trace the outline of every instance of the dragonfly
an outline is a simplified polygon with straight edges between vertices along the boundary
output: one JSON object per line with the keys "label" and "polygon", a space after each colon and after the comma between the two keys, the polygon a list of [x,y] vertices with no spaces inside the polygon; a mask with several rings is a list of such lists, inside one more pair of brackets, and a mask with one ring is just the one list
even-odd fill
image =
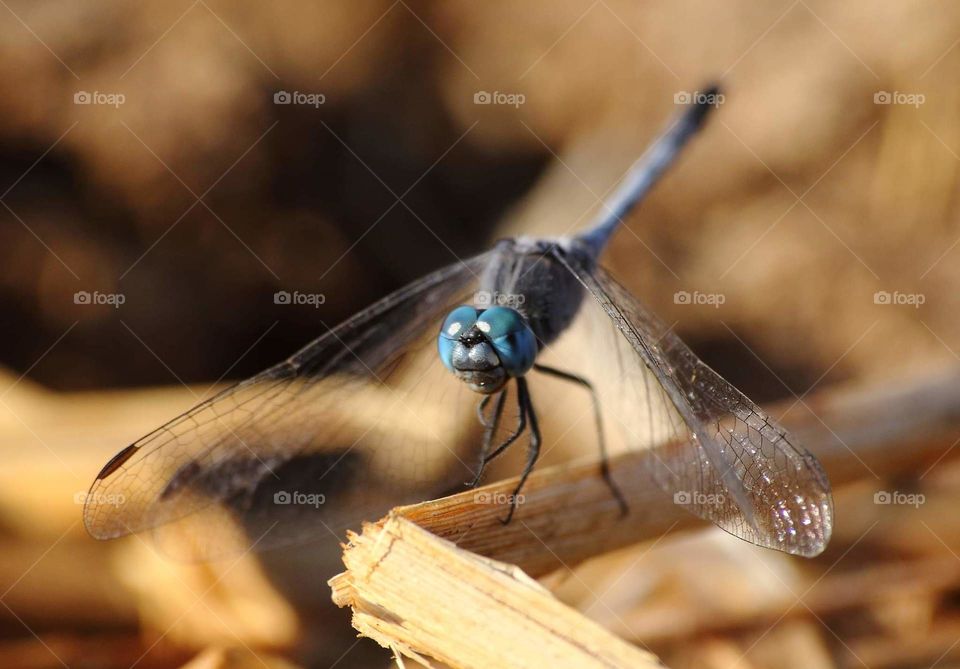
{"label": "dragonfly", "polygon": [[637,160],[586,231],[556,238],[517,237],[499,240],[489,251],[432,272],[354,315],[279,364],[223,390],[121,450],[99,471],[86,499],[83,522],[92,537],[105,540],[149,529],[167,546],[189,546],[189,555],[209,559],[238,551],[300,544],[325,535],[339,541],[341,530],[379,517],[391,507],[478,485],[493,460],[525,443],[522,471],[505,509],[504,523],[517,514],[523,487],[549,438],[536,403],[546,378],[590,394],[603,476],[627,523],[630,513],[609,470],[605,425],[616,424],[616,447],[626,450],[672,445],[649,465],[666,502],[683,495],[685,509],[748,542],[805,557],[820,554],[830,539],[834,514],[830,483],[819,462],[772,418],[707,365],[668,327],[604,269],[599,260],[612,237],[699,130],[712,107],[706,95],[686,106]]}

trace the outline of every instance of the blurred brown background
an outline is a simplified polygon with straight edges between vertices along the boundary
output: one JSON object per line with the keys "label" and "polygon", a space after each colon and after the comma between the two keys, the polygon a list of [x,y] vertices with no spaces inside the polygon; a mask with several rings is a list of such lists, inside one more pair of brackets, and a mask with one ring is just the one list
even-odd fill
{"label": "blurred brown background", "polygon": [[[949,78],[959,59],[950,5],[921,3],[897,8],[868,5],[657,3],[341,3],[199,4],[49,3],[4,9],[2,50],[3,304],[10,324],[4,339],[4,363],[22,373],[73,324],[77,326],[31,370],[31,378],[61,389],[173,382],[144,343],[184,381],[252,374],[360,307],[426,271],[484,248],[507,211],[512,230],[558,234],[586,225],[598,197],[607,190],[674,109],[674,96],[720,80],[727,95],[721,112],[671,177],[619,237],[608,262],[639,294],[720,362],[740,345],[718,321],[723,320],[802,390],[876,324],[830,373],[841,379],[925,362],[952,361],[955,253],[956,94]],[[723,310],[679,308],[671,298],[678,289],[725,294]],[[925,293],[921,309],[876,308],[872,297],[877,290]],[[272,293],[282,290],[324,293],[324,308],[277,308]],[[73,304],[79,290],[124,294],[122,309]],[[324,104],[273,104],[277,91],[322,94]],[[478,91],[523,95],[522,105],[473,103]],[[879,92],[900,93],[904,104],[874,104]],[[101,94],[102,104],[74,104],[76,93]],[[124,96],[116,107],[104,95]],[[782,346],[800,337],[805,346]]]}
{"label": "blurred brown background", "polygon": [[[0,2],[0,302],[4,315],[0,361],[9,371],[6,427],[18,435],[2,447],[18,468],[81,491],[99,467],[62,433],[52,453],[30,438],[84,419],[75,403],[57,415],[12,404],[35,383],[60,391],[88,391],[242,378],[271,364],[365,305],[428,271],[481,250],[500,234],[560,235],[586,226],[604,195],[678,106],[714,80],[726,96],[705,131],[615,241],[606,263],[712,365],[757,401],[775,400],[838,382],[882,381],[954,366],[960,351],[957,172],[960,161],[960,91],[952,79],[960,70],[960,7],[950,3],[788,2],[427,2],[98,2]],[[13,581],[80,513],[69,505],[7,571]],[[179,395],[152,414],[132,399],[115,410],[118,421],[136,415],[145,429],[191,404]],[[3,638],[38,650],[33,667],[49,662],[10,604]],[[91,427],[98,459],[134,434]],[[277,290],[324,295],[321,306],[275,304]],[[14,499],[3,524],[17,537],[28,523],[11,520],[32,498]],[[677,293],[723,296],[721,306],[683,304]],[[123,296],[121,306],[83,304],[82,293]],[[71,525],[77,551],[93,551]],[[134,616],[120,605],[123,631]]]}

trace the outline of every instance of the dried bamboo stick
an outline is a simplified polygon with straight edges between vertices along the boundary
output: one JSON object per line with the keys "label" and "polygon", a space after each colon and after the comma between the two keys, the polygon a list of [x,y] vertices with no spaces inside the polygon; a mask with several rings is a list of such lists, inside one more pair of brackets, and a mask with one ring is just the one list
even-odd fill
{"label": "dried bamboo stick", "polygon": [[[354,626],[362,633],[409,656],[429,655],[457,667],[562,665],[571,652],[589,651],[572,666],[643,666],[637,658],[624,665],[625,653],[639,651],[553,600],[549,594],[531,585],[527,575],[543,575],[561,566],[700,522],[669,498],[651,478],[649,462],[655,455],[649,451],[622,454],[609,463],[631,510],[627,518],[622,518],[595,462],[543,469],[531,476],[524,489],[525,501],[509,526],[500,522],[516,480],[502,481],[476,490],[395,510],[379,523],[366,526],[362,535],[352,535],[343,559],[348,570],[331,580],[336,604],[354,608]],[[910,384],[828,391],[784,411],[772,410],[821,460],[836,485],[867,477],[881,477],[927,466],[948,454],[960,432],[960,375],[953,374]],[[581,630],[586,637],[571,637],[572,631]],[[560,627],[547,624],[557,615]]]}
{"label": "dried bamboo stick", "polygon": [[577,668],[662,667],[654,656],[626,642],[559,601],[519,569],[471,554],[432,534],[395,513],[381,523],[366,526],[362,535],[352,534],[344,558],[348,571],[331,581],[337,605],[352,607],[354,628],[381,644],[419,661],[424,648],[431,657],[455,667]]}
{"label": "dried bamboo stick", "polygon": [[[596,462],[548,468],[533,473],[524,488],[524,501],[511,524],[505,526],[498,520],[506,514],[506,502],[516,484],[516,479],[508,479],[475,490],[396,509],[397,513],[465,549],[490,558],[514,564],[533,576],[540,576],[564,565],[571,566],[594,555],[661,536],[669,531],[704,524],[667,496],[652,478],[650,464],[657,456],[648,450],[622,454],[609,462],[612,474],[625,496],[631,513],[622,519]],[[884,475],[901,475],[912,468],[921,472],[949,452],[960,434],[960,374],[951,375],[909,383],[826,391],[786,412],[782,421],[822,462],[834,486],[865,478],[875,480],[880,489]],[[769,413],[777,417],[785,412],[773,406]]]}

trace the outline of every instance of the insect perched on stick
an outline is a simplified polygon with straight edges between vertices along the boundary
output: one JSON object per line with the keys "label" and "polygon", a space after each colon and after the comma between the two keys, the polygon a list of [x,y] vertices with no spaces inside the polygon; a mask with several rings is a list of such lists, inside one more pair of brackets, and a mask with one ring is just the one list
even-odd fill
{"label": "insect perched on stick", "polygon": [[[600,449],[601,473],[629,523],[629,511],[606,466],[604,423],[616,422],[627,449],[661,445],[653,476],[669,499],[746,541],[800,555],[817,555],[830,539],[833,512],[829,481],[817,461],[757,406],[697,358],[682,341],[598,264],[608,241],[700,127],[711,108],[708,95],[688,106],[635,164],[587,231],[555,239],[505,238],[487,252],[436,271],[386,297],[325,334],[282,363],[225,390],[120,451],[95,478],[84,512],[85,527],[97,538],[110,538],[145,529],[186,531],[205,557],[235,551],[228,543],[261,548],[338,535],[337,531],[399,504],[450,491],[458,484],[478,485],[490,461],[525,440],[526,462],[502,520],[509,522],[517,512],[521,491],[545,441],[536,407],[535,377],[555,378],[588,391]],[[450,384],[470,390],[481,431],[478,466],[470,467],[451,444],[463,434],[453,418],[471,401]],[[588,332],[591,350],[546,364],[560,339]],[[512,394],[516,421],[509,427],[504,415]],[[238,522],[241,532],[223,530],[227,518]],[[412,444],[414,431],[435,447]]]}

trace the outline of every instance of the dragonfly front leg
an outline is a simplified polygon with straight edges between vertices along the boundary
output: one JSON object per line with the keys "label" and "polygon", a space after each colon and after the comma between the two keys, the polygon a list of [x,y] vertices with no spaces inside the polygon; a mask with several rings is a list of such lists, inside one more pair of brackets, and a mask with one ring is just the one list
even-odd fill
{"label": "dragonfly front leg", "polygon": [[[482,399],[477,406],[476,412],[479,423],[487,430],[490,426],[486,419],[485,412],[486,408],[493,396],[494,395],[484,395]],[[498,400],[503,393],[498,393]]]}
{"label": "dragonfly front leg", "polygon": [[541,364],[535,364],[533,368],[541,372],[584,387],[590,392],[591,396],[601,459],[600,465],[601,469],[601,474],[619,505],[622,517],[628,514],[628,508],[625,499],[610,474],[604,434],[601,409],[598,396],[594,387],[588,380],[580,376]]}
{"label": "dragonfly front leg", "polygon": [[484,397],[478,405],[477,410],[478,420],[484,428],[484,435],[480,453],[480,459],[477,472],[472,482],[466,484],[471,488],[476,487],[484,471],[492,444],[492,439],[499,426],[507,395],[507,390],[505,387],[497,396],[497,402],[495,406],[493,415],[488,423],[484,414],[485,408],[492,396],[488,395]]}
{"label": "dragonfly front leg", "polygon": [[527,460],[519,481],[514,490],[510,500],[510,509],[507,515],[501,522],[505,525],[510,522],[519,504],[519,494],[534,467],[540,453],[541,437],[537,417],[534,410],[525,378],[517,377],[518,401],[520,405],[521,416],[526,416],[529,420],[531,431],[531,437],[528,447]]}
{"label": "dragonfly front leg", "polygon": [[[475,487],[479,482],[487,465],[494,459],[506,450],[512,443],[518,439],[526,428],[526,414],[520,397],[518,393],[518,423],[517,427],[511,435],[492,452],[486,452],[488,448],[486,440],[482,451],[480,465],[476,477],[469,487]],[[491,430],[491,434],[496,430]],[[504,396],[507,390],[504,390]]]}

